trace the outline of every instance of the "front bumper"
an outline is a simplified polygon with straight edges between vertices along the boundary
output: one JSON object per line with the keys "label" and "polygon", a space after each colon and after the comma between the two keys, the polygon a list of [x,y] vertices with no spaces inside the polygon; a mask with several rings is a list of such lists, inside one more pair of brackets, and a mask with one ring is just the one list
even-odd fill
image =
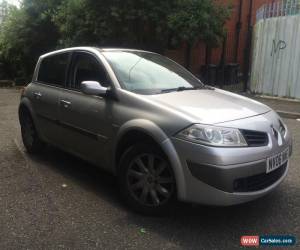
{"label": "front bumper", "polygon": [[[292,150],[292,142],[290,136],[287,131],[286,137],[280,145],[270,137],[268,146],[256,147],[230,148],[211,147],[190,142],[174,137],[165,141],[164,145],[174,170],[177,183],[178,196],[179,200],[211,205],[219,205],[223,206],[237,204],[253,200],[265,195],[278,186],[283,180],[287,174],[289,166],[289,161],[277,169],[267,174],[266,171],[267,158],[277,154],[290,147],[290,154]],[[247,119],[247,125],[251,126],[251,119]],[[239,126],[233,123],[233,127],[239,127]],[[269,130],[265,132],[270,136]],[[244,128],[249,129],[249,127]]]}
{"label": "front bumper", "polygon": [[[225,151],[238,150],[236,149],[210,148],[205,146],[187,142],[179,139],[172,139],[172,143],[178,154],[182,171],[182,177],[184,185],[183,192],[178,192],[178,199],[185,201],[211,205],[231,205],[245,202],[253,200],[265,195],[279,185],[287,174],[289,166],[289,162],[270,173],[266,174],[266,157],[260,160],[252,161],[249,162],[245,157],[246,151],[251,154],[252,148],[244,148],[245,154],[242,154],[241,161],[246,161],[243,163],[224,165],[217,165],[205,162],[203,158],[207,160],[210,158],[210,162],[214,163],[221,160],[227,152]],[[208,151],[212,149],[211,153],[209,158]],[[289,145],[285,145],[281,148],[284,148]],[[267,155],[272,156],[271,152]]]}

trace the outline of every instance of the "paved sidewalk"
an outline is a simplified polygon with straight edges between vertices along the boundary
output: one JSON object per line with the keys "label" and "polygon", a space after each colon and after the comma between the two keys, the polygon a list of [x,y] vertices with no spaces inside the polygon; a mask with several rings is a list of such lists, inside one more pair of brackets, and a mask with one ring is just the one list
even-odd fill
{"label": "paved sidewalk", "polygon": [[255,96],[247,94],[247,98],[248,97],[263,103],[267,105],[278,112],[282,117],[294,119],[300,119],[300,101],[280,98],[267,97],[263,96]]}

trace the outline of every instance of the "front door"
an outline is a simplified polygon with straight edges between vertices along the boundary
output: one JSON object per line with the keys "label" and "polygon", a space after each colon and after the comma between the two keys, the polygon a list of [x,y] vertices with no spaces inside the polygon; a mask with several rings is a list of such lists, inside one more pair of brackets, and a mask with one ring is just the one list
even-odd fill
{"label": "front door", "polygon": [[66,88],[61,94],[59,98],[59,110],[60,122],[62,126],[62,134],[64,141],[64,147],[70,151],[91,162],[95,163],[104,167],[108,166],[107,162],[109,153],[108,146],[112,133],[112,110],[113,100],[105,97],[85,95],[80,90],[81,81],[96,81],[105,86],[110,86],[110,81],[106,71],[99,59],[95,56],[86,52],[76,52],[73,55],[69,79]]}

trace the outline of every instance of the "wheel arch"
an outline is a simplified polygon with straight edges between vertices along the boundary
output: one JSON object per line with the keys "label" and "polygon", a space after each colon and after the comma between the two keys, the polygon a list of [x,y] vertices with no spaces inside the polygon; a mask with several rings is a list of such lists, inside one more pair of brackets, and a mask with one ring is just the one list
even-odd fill
{"label": "wheel arch", "polygon": [[32,118],[35,124],[36,118],[35,113],[31,104],[30,103],[29,99],[25,97],[23,97],[20,102],[18,110],[19,120],[21,123],[22,114],[23,116],[24,112],[28,112],[29,114]]}
{"label": "wheel arch", "polygon": [[34,110],[30,101],[27,97],[23,97],[19,105],[18,112],[20,126],[21,124],[22,115],[27,111],[31,117],[33,121],[35,128],[37,131],[39,135],[43,135],[42,134],[38,125],[37,116],[35,111]]}
{"label": "wheel arch", "polygon": [[140,141],[144,141],[149,142],[158,146],[164,151],[162,148],[162,142],[168,138],[164,131],[160,128],[154,123],[150,121],[142,119],[135,119],[137,120],[132,120],[128,122],[121,126],[117,134],[113,157],[115,169],[116,173],[118,170],[119,161],[124,150],[135,143]]}
{"label": "wheel arch", "polygon": [[183,200],[186,195],[186,185],[184,176],[184,172],[179,158],[173,144],[167,135],[161,128],[151,121],[138,119],[130,121],[121,126],[117,134],[116,139],[114,150],[113,160],[114,164],[114,170],[117,175],[118,171],[118,167],[119,161],[123,151],[118,147],[124,146],[123,149],[125,149],[125,144],[121,144],[123,139],[125,140],[135,133],[141,134],[153,142],[158,145],[167,158],[173,170],[176,182],[177,195],[179,199]]}

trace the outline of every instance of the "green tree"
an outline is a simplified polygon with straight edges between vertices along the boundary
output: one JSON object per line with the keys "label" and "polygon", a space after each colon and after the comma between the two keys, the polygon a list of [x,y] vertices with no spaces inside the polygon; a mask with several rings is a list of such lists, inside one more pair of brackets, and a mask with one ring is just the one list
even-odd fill
{"label": "green tree", "polygon": [[178,40],[181,45],[183,41],[191,46],[199,39],[216,46],[224,33],[223,26],[229,12],[228,8],[214,3],[210,0],[79,0],[23,0],[20,8],[12,7],[6,19],[1,27],[0,38],[0,58],[8,65],[13,76],[23,76],[30,78],[36,61],[41,54],[59,48],[73,46],[116,46],[142,48],[163,53],[167,46],[170,36]]}
{"label": "green tree", "polygon": [[59,35],[58,29],[57,28],[52,21],[52,16],[56,9],[58,4],[60,4],[61,0],[46,0],[42,1],[36,0],[24,0],[22,4],[21,8],[11,7],[8,15],[2,26],[0,36],[0,48],[2,60],[7,64],[10,65],[9,70],[15,76],[25,76],[29,78],[33,71],[34,66],[39,55],[48,51],[56,48]]}
{"label": "green tree", "polygon": [[103,0],[99,1],[95,0],[65,0],[54,17],[54,21],[59,28],[62,36],[61,42],[64,46],[79,45],[116,46],[147,47],[145,48],[158,47],[163,48],[168,35],[167,18],[168,13],[172,11],[173,0],[167,0],[162,1],[158,0]]}
{"label": "green tree", "polygon": [[[1,24],[4,20],[7,14],[8,14],[8,9],[9,11],[10,5],[6,2],[8,1],[3,0],[1,1],[0,2],[0,26]],[[0,28],[1,30],[1,25]]]}
{"label": "green tree", "polygon": [[173,39],[186,43],[186,67],[190,69],[190,58],[191,50],[196,41],[202,40],[211,47],[215,47],[219,45],[225,34],[224,24],[230,15],[231,5],[223,6],[218,0],[218,2],[210,0],[177,0],[176,10],[168,16],[168,24],[174,35]]}

